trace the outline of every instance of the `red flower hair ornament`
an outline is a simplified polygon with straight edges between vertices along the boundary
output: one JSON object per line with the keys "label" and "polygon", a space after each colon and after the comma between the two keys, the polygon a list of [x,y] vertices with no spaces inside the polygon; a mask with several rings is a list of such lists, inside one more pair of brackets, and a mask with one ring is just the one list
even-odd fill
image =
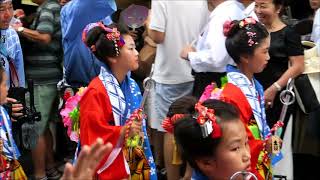
{"label": "red flower hair ornament", "polygon": [[[197,111],[197,115],[198,116],[194,117],[197,121],[201,128],[201,132],[204,139],[210,135],[211,135],[211,138],[216,139],[214,138],[219,138],[223,135],[222,134],[221,128],[217,122],[217,118],[216,118],[214,109],[210,109],[202,105],[200,104],[202,103],[197,103],[195,106],[195,110]],[[175,114],[171,117],[166,117],[162,123],[162,126],[167,132],[172,133],[174,132],[174,124],[179,120],[187,116],[186,114]]]}
{"label": "red flower hair ornament", "polygon": [[232,21],[228,20],[229,21],[225,21],[225,23],[223,25],[223,32],[224,36],[228,37],[230,33],[230,31],[234,25],[234,23]]}
{"label": "red flower hair ornament", "polygon": [[216,118],[214,109],[211,109],[204,106],[200,103],[198,103],[195,105],[195,109],[197,112],[198,113],[196,118],[201,128],[202,136],[205,138],[211,135],[211,138],[216,139],[214,138],[219,138],[222,136],[222,132],[221,128],[217,122],[217,118]]}
{"label": "red flower hair ornament", "polygon": [[176,121],[181,119],[185,117],[187,115],[183,114],[175,114],[171,117],[166,117],[162,123],[162,127],[169,133],[173,134],[174,129],[174,125],[176,122]]}

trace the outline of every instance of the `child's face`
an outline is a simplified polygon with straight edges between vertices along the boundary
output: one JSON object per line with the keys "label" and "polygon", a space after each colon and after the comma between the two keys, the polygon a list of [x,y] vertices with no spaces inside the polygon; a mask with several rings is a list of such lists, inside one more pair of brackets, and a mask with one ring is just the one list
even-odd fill
{"label": "child's face", "polygon": [[120,54],[118,57],[117,65],[122,67],[122,68],[127,70],[129,71],[133,71],[139,68],[139,61],[138,57],[139,53],[138,52],[135,48],[136,48],[135,43],[133,39],[130,35],[125,35],[123,36],[125,43],[125,45],[121,48],[120,53]]}
{"label": "child's face", "polygon": [[248,68],[253,74],[255,73],[259,73],[263,71],[267,64],[269,59],[270,59],[269,53],[270,41],[270,37],[268,37],[266,38],[260,42],[259,46],[254,50],[254,54],[253,55],[248,57]]}
{"label": "child's face", "polygon": [[2,105],[8,102],[7,101],[6,99],[8,94],[6,82],[7,81],[7,77],[4,71],[2,75],[3,79],[2,77],[2,82],[0,84],[0,105]]}
{"label": "child's face", "polygon": [[228,122],[222,124],[223,132],[223,136],[221,142],[218,146],[216,150],[215,157],[212,164],[214,171],[208,171],[210,179],[228,179],[236,172],[245,170],[250,171],[250,151],[248,143],[248,138],[243,124],[239,119],[234,121]]}

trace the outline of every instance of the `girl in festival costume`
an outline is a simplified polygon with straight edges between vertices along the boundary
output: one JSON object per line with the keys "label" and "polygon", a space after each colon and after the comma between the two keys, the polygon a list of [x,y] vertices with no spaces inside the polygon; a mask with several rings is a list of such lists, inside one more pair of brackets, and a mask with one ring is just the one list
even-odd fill
{"label": "girl in festival costume", "polygon": [[[251,160],[253,171],[260,179],[269,179],[271,177],[271,164],[270,151],[267,147],[270,142],[270,129],[266,121],[264,97],[264,91],[262,85],[254,78],[254,74],[262,72],[266,66],[270,57],[268,52],[270,44],[270,37],[268,32],[263,25],[252,18],[246,18],[240,21],[225,22],[224,33],[227,38],[226,41],[226,48],[229,54],[234,60],[238,67],[230,66],[227,67],[227,75],[229,86],[225,88],[227,92],[229,88],[228,95],[240,109],[245,107],[246,111],[242,110],[241,111],[243,115],[243,121],[247,127],[251,152],[252,160]],[[239,91],[243,98],[247,107],[244,106],[237,93],[231,93]],[[230,92],[232,88],[238,89]]]}
{"label": "girl in festival costume", "polygon": [[250,171],[250,152],[247,134],[244,126],[240,119],[238,111],[233,105],[217,100],[208,100],[202,103],[197,103],[197,100],[191,97],[186,96],[179,99],[172,104],[168,112],[172,114],[171,118],[167,118],[163,123],[166,130],[173,132],[178,146],[181,148],[182,155],[195,170],[192,178],[196,180],[215,179],[229,179],[235,173],[239,171]]}
{"label": "girl in festival costume", "polygon": [[13,179],[26,180],[27,178],[20,164],[16,159],[20,157],[20,153],[17,147],[13,138],[12,131],[12,127],[11,120],[7,112],[3,106],[7,101],[8,89],[6,84],[7,78],[4,68],[0,64],[0,179]]}
{"label": "girl in festival costume", "polygon": [[136,171],[130,174],[139,179],[156,179],[155,169],[146,132],[145,121],[142,119],[140,107],[141,97],[140,91],[135,81],[131,79],[129,72],[138,68],[138,53],[135,48],[135,44],[132,38],[126,31],[120,32],[115,28],[108,27],[99,22],[88,25],[83,32],[83,39],[85,43],[99,60],[103,62],[99,76],[92,80],[86,90],[79,103],[80,115],[80,141],[81,145],[89,145],[95,142],[96,138],[101,137],[105,142],[109,142],[113,145],[113,149],[110,155],[106,155],[97,169],[96,176],[99,179],[124,179],[129,178],[132,164],[127,164],[123,150],[125,145],[127,145],[127,138],[134,137],[138,133],[142,131],[144,135],[142,136],[143,146],[136,154],[140,158],[139,162],[136,166]]}
{"label": "girl in festival costume", "polygon": [[232,21],[224,23],[224,35],[227,37],[226,42],[226,49],[237,65],[237,67],[231,66],[227,66],[227,74],[228,82],[223,89],[213,90],[212,86],[207,88],[201,99],[202,101],[208,98],[215,99],[220,99],[233,104],[239,109],[240,113],[241,119],[245,125],[248,136],[251,153],[251,171],[260,179],[269,179],[272,177],[271,168],[271,137],[270,129],[266,121],[264,97],[263,89],[260,83],[255,79],[253,75],[262,71],[268,62],[269,58],[268,50],[270,45],[270,39],[269,34],[264,26],[252,18],[246,18],[240,21]]}

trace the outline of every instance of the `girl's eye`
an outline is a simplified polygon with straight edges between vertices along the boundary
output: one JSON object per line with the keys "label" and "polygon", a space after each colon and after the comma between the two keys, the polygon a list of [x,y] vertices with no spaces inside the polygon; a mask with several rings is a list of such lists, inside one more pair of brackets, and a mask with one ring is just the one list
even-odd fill
{"label": "girl's eye", "polygon": [[239,151],[240,149],[240,147],[236,147],[231,150],[233,151]]}

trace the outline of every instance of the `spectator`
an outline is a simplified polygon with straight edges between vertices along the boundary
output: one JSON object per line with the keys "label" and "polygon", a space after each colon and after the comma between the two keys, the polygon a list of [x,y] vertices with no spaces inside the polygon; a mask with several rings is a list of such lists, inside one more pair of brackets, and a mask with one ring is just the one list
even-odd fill
{"label": "spectator", "polygon": [[320,0],[309,0],[311,8],[314,10],[313,27],[311,36],[311,40],[316,43],[319,44],[320,42],[319,43],[320,37],[320,8],[319,10],[320,4]]}
{"label": "spectator", "polygon": [[62,77],[62,68],[60,65],[62,61],[61,36],[60,19],[60,6],[56,0],[34,0],[32,1],[40,6],[37,9],[35,17],[30,27],[28,28],[20,26],[13,26],[20,35],[28,40],[27,45],[28,51],[25,51],[25,66],[27,78],[34,81],[35,106],[37,110],[41,112],[41,121],[37,122],[37,128],[39,136],[36,147],[32,151],[35,178],[44,180],[48,178],[51,179],[59,179],[61,175],[55,167],[55,161],[53,155],[53,144],[52,135],[49,129],[49,124],[50,120],[56,120],[57,117],[53,114],[57,109],[55,103],[57,96],[57,91],[56,84]]}
{"label": "spectator", "polygon": [[114,0],[72,0],[64,6],[61,11],[62,42],[63,46],[64,56],[64,65],[65,71],[64,75],[67,83],[73,86],[79,87],[82,86],[87,86],[91,80],[99,74],[102,63],[97,59],[83,43],[81,39],[82,31],[86,25],[90,23],[99,21],[104,19],[104,24],[110,24],[112,23],[111,19],[107,16],[111,15],[116,9],[116,5]]}
{"label": "spectator", "polygon": [[[0,18],[1,40],[0,45],[1,49],[0,54],[1,58],[0,63],[4,68],[8,77],[7,82],[7,87],[9,88],[12,86],[21,87],[25,87],[25,79],[24,64],[22,51],[18,34],[16,32],[11,26],[10,28],[10,23],[13,17],[13,8],[11,0],[0,0]],[[17,78],[10,76],[14,74],[13,69],[10,71],[10,67],[15,69],[17,73]],[[15,80],[19,80],[16,83]]]}
{"label": "spectator", "polygon": [[239,20],[245,18],[244,12],[243,12],[245,8],[241,1],[231,0],[222,0],[218,1],[214,0],[208,0],[208,2],[213,9],[210,15],[210,18],[208,24],[199,38],[195,46],[191,45],[187,45],[183,50],[181,54],[182,58],[190,61],[191,66],[195,77],[194,89],[193,90],[193,96],[200,97],[205,87],[212,82],[216,82],[218,86],[222,85],[220,79],[226,75],[226,66],[229,64],[235,64],[228,54],[225,47],[225,37],[223,34],[223,23],[228,20]]}
{"label": "spectator", "polygon": [[[263,86],[265,90],[265,100],[267,108],[266,112],[268,125],[272,127],[275,122],[279,119],[282,107],[279,97],[280,92],[286,85],[289,79],[290,78],[294,78],[301,74],[304,70],[304,63],[303,50],[300,39],[300,35],[296,33],[292,27],[288,26],[281,21],[281,16],[283,9],[284,0],[255,0],[256,5],[255,8],[255,12],[257,15],[260,22],[264,24],[270,33],[271,39],[270,50],[269,48],[270,59],[266,67],[262,72],[257,74],[256,77]],[[289,117],[294,111],[293,105],[289,106],[289,107],[285,123],[289,118]],[[289,62],[290,67],[287,66]]]}
{"label": "spectator", "polygon": [[161,125],[162,121],[166,116],[170,104],[178,98],[187,95],[191,95],[192,91],[194,78],[191,74],[191,68],[189,63],[180,59],[179,52],[185,44],[189,43],[195,39],[200,33],[207,20],[208,13],[206,3],[203,1],[177,1],[153,0],[151,6],[151,15],[148,35],[150,36],[157,45],[153,78],[156,83],[152,100],[155,104],[151,108],[155,108],[155,115],[151,120],[151,128],[155,129],[153,137],[155,154],[158,165],[162,168],[161,160],[164,156],[168,180],[172,180],[179,179],[179,165],[172,164],[173,145],[172,142],[173,136],[165,132]]}

